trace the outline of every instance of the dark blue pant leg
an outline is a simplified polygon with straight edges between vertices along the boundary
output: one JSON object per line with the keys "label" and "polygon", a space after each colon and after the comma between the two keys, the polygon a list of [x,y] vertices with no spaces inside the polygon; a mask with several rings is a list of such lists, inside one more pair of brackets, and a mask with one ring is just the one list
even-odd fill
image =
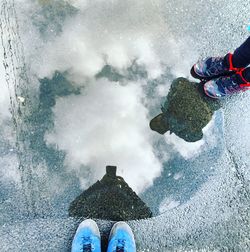
{"label": "dark blue pant leg", "polygon": [[238,68],[244,68],[250,64],[250,36],[243,44],[234,51],[232,59],[233,67]]}
{"label": "dark blue pant leg", "polygon": [[250,82],[250,67],[248,67],[244,69],[242,75],[243,73],[243,77],[249,82]]}

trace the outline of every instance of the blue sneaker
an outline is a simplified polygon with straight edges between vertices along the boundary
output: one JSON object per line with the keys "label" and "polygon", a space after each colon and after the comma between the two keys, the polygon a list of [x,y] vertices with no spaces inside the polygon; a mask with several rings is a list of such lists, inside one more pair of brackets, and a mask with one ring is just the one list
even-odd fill
{"label": "blue sneaker", "polygon": [[230,53],[223,57],[209,57],[202,60],[197,63],[193,66],[191,70],[191,74],[194,78],[203,79],[210,79],[221,76],[226,75],[230,75],[230,74],[241,70],[241,69],[233,67],[232,60],[232,56],[234,56]]}
{"label": "blue sneaker", "polygon": [[135,243],[134,236],[131,229],[128,224],[127,224],[124,222],[117,222],[113,227],[111,231],[109,239],[109,243],[108,247],[107,252],[136,252],[136,247]]}
{"label": "blue sneaker", "polygon": [[240,91],[245,91],[249,89],[250,89],[250,82],[246,82],[248,81],[242,76],[242,71],[239,72],[234,74],[230,76],[223,76],[209,81],[204,84],[204,91],[206,95],[212,98],[222,98],[224,97]]}
{"label": "blue sneaker", "polygon": [[96,222],[90,219],[87,219],[82,222],[79,226],[77,230],[73,240],[71,252],[101,252],[101,246],[100,233],[97,225]]}

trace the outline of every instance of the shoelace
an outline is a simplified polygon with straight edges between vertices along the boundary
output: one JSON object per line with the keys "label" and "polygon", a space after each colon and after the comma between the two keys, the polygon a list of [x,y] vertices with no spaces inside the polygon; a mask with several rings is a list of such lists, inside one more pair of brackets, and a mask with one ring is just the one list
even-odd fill
{"label": "shoelace", "polygon": [[83,241],[83,243],[82,252],[91,252],[92,251],[92,247],[90,237],[82,237]]}
{"label": "shoelace", "polygon": [[118,245],[116,251],[117,252],[124,252],[125,250],[124,251],[125,244],[125,240],[120,240],[119,238],[118,243]]}
{"label": "shoelace", "polygon": [[83,244],[83,248],[82,251],[85,252],[91,252],[92,251],[92,247],[91,244],[85,244],[84,246]]}

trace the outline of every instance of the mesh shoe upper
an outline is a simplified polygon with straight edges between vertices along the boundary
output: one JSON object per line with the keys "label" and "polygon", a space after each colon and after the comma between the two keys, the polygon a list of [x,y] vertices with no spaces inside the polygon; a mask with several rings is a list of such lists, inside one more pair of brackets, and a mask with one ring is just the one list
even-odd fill
{"label": "mesh shoe upper", "polygon": [[229,66],[226,65],[225,57],[209,57],[199,61],[199,62],[194,65],[194,70],[197,75],[202,78],[211,78],[211,77],[223,75],[229,72],[230,71]]}

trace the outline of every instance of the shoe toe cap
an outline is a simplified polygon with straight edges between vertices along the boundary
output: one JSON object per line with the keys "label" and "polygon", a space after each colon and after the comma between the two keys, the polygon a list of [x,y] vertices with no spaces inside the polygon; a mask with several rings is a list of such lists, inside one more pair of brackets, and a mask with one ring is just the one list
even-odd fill
{"label": "shoe toe cap", "polygon": [[94,221],[90,219],[87,219],[80,223],[80,224],[78,228],[76,233],[82,232],[80,233],[86,233],[84,232],[92,234],[98,237],[100,237],[100,234],[99,229],[95,221]]}
{"label": "shoe toe cap", "polygon": [[206,95],[212,98],[219,98],[223,97],[223,95],[220,91],[217,85],[214,80],[213,80],[206,82],[204,85],[204,91]]}
{"label": "shoe toe cap", "polygon": [[199,76],[204,76],[203,64],[202,64],[198,62],[199,63],[196,63],[193,67],[195,73]]}
{"label": "shoe toe cap", "polygon": [[133,234],[131,229],[127,223],[120,221],[121,222],[117,222],[116,225],[115,223],[111,231],[110,235],[111,237],[116,233],[119,231],[122,233],[126,233],[131,237],[133,237]]}

